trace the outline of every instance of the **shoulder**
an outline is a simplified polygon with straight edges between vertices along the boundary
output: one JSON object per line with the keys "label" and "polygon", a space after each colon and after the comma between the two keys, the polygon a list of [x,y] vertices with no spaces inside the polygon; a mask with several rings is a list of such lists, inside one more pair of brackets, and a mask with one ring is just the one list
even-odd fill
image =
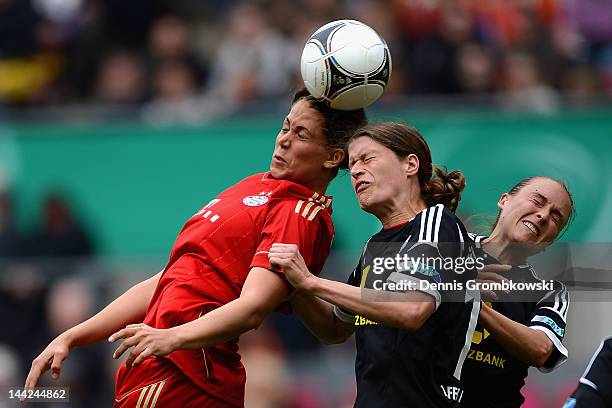
{"label": "shoulder", "polygon": [[456,215],[442,204],[437,204],[425,209],[415,217],[415,227],[418,228],[418,241],[439,242],[447,241],[452,242],[459,241],[463,242],[467,237],[467,232],[462,223]]}
{"label": "shoulder", "polygon": [[484,239],[488,238],[488,236],[475,233],[471,232],[468,232],[468,236],[473,242],[477,244],[481,244]]}

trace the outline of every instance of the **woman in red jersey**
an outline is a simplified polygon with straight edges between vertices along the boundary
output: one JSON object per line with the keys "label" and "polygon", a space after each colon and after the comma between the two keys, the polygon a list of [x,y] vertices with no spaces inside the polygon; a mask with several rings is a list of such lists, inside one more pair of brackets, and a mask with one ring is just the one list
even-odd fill
{"label": "woman in red jersey", "polygon": [[[328,255],[334,232],[331,217],[331,198],[324,195],[329,183],[346,163],[343,145],[355,130],[366,123],[364,110],[346,112],[332,110],[319,103],[303,89],[295,96],[290,110],[277,137],[269,172],[249,177],[219,194],[188,220],[176,240],[167,265],[160,273],[134,286],[93,317],[58,336],[33,362],[25,384],[26,388],[34,387],[43,373],[50,369],[54,378],[59,378],[62,362],[73,347],[94,343],[114,334],[111,339],[127,338],[115,353],[116,358],[130,347],[135,345],[116,375],[115,407],[133,407],[175,406],[220,407],[239,407],[244,405],[245,372],[238,353],[237,336],[258,326],[268,314],[279,307],[292,291],[282,273],[272,271],[267,254],[273,242],[289,242],[298,245],[312,271],[319,273]],[[170,347],[180,343],[182,348],[163,357],[147,358],[153,354],[147,343],[162,335],[170,339]]]}

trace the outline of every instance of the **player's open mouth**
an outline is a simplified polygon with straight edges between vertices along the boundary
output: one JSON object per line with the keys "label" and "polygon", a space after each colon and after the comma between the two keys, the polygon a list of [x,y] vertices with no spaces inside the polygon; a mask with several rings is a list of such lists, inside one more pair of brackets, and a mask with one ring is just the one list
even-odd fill
{"label": "player's open mouth", "polygon": [[277,160],[278,161],[286,164],[288,162],[280,156],[278,155],[274,155],[273,158],[273,160]]}
{"label": "player's open mouth", "polygon": [[369,187],[370,183],[365,181],[360,181],[356,183],[355,188],[356,193],[359,193],[363,191]]}
{"label": "player's open mouth", "polygon": [[539,235],[539,231],[537,227],[532,223],[529,221],[522,221],[522,222],[536,237]]}

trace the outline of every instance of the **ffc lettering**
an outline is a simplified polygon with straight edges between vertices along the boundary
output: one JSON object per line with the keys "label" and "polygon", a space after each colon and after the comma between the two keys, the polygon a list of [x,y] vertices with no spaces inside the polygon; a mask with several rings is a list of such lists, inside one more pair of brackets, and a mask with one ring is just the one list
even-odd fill
{"label": "ffc lettering", "polygon": [[463,394],[463,390],[461,388],[453,386],[446,386],[446,387],[441,385],[441,388],[446,398],[450,400],[460,402],[462,398]]}

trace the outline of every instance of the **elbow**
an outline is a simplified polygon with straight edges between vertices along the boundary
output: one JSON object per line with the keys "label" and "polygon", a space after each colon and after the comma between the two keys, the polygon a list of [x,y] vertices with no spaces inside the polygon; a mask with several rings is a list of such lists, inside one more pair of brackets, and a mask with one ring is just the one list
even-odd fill
{"label": "elbow", "polygon": [[419,330],[423,326],[430,314],[427,312],[427,308],[426,304],[417,303],[414,308],[407,308],[399,315],[400,319],[399,326],[403,329],[411,332],[415,332]]}
{"label": "elbow", "polygon": [[553,351],[553,345],[551,341],[547,341],[537,347],[533,352],[531,365],[538,368],[543,367],[549,358]]}
{"label": "elbow", "polygon": [[265,319],[267,314],[260,310],[256,309],[252,310],[245,320],[246,326],[244,331],[255,330],[259,328]]}

